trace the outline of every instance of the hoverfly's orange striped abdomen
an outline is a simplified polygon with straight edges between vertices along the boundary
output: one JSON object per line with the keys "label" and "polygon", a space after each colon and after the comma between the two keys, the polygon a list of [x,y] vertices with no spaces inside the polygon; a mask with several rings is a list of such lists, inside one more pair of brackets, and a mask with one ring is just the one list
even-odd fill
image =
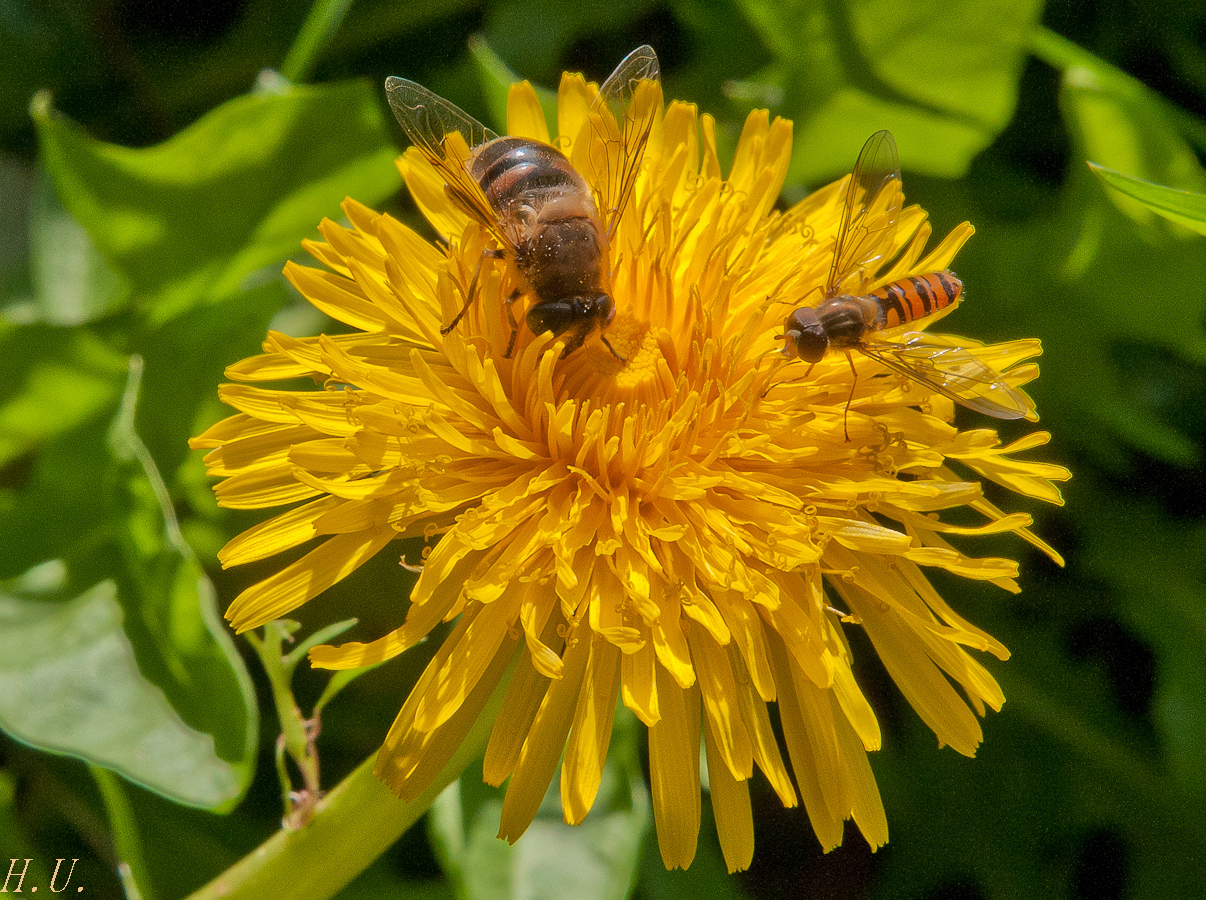
{"label": "hoverfly's orange striped abdomen", "polygon": [[949,306],[959,298],[963,284],[950,270],[925,275],[908,277],[879,288],[870,294],[881,307],[881,321],[876,324],[876,329],[889,328],[914,321]]}
{"label": "hoverfly's orange striped abdomen", "polygon": [[[858,352],[886,368],[978,412],[1003,419],[1024,418],[1034,410],[1028,398],[965,347],[918,333],[905,334],[898,340],[879,336],[877,332],[921,320],[956,303],[962,292],[962,282],[949,270],[902,278],[863,295],[841,290],[856,276],[865,284],[894,253],[894,239],[903,200],[896,143],[888,131],[879,131],[866,142],[847,185],[829,276],[821,302],[816,307],[800,306],[789,313],[784,322],[782,356],[789,361],[799,359],[815,366],[831,351]],[[851,439],[846,425],[858,377],[851,358],[852,381],[843,419],[846,440]]]}

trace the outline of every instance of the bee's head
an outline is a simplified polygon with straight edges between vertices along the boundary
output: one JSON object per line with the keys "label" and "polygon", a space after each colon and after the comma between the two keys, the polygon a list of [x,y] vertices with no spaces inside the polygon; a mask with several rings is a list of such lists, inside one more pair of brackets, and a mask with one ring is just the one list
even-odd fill
{"label": "bee's head", "polygon": [[828,337],[818,317],[815,309],[811,307],[800,307],[793,311],[785,320],[783,337],[788,339],[783,351],[790,358],[798,357],[810,363],[815,363],[821,360],[828,347]]}

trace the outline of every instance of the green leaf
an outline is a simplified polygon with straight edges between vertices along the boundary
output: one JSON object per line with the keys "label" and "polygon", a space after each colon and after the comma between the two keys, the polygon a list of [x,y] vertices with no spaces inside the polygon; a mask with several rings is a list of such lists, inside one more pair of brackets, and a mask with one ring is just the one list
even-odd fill
{"label": "green leaf", "polygon": [[740,7],[775,55],[775,61],[757,79],[775,88],[784,98],[782,108],[772,110],[795,121],[794,156],[787,183],[812,182],[850,169],[865,138],[884,127],[895,133],[905,169],[955,178],[965,173],[972,158],[992,142],[1012,118],[1029,33],[1037,22],[1043,4],[1038,0],[967,0],[939,5],[902,4],[893,0],[870,0],[866,2],[786,5],[768,0],[742,0]]}
{"label": "green leaf", "polygon": [[33,296],[32,276],[28,255],[30,230],[29,213],[36,181],[36,167],[5,152],[0,152],[0,320],[15,324],[40,318]]}
{"label": "green leaf", "polygon": [[308,79],[323,46],[328,43],[338,29],[352,4],[352,0],[315,0],[302,28],[295,39],[281,68],[281,74],[289,81],[298,82]]}
{"label": "green leaf", "polygon": [[573,897],[577,900],[600,900],[626,897],[633,882],[643,837],[650,821],[649,801],[639,766],[635,724],[619,722],[632,717],[626,711],[619,713],[599,793],[589,814],[580,826],[569,826],[563,821],[558,780],[554,779],[530,828],[513,846],[497,838],[504,793],[482,783],[480,768],[469,772],[440,796],[432,808],[429,826],[446,872],[459,886],[458,895],[464,898],[554,898]]}
{"label": "green leaf", "polygon": [[161,145],[135,150],[98,141],[50,110],[47,97],[38,98],[32,107],[44,163],[64,204],[92,236],[100,250],[131,285],[137,304],[160,323],[198,304],[233,296],[251,272],[296,253],[300,239],[313,235],[322,216],[339,217],[339,203],[348,195],[372,205],[396,191],[401,181],[392,163],[396,151],[385,129],[378,88],[361,82],[348,82],[318,87],[292,87],[281,93],[247,95],[230,100]]}
{"label": "green leaf", "polygon": [[0,722],[17,739],[46,750],[69,754],[117,771],[133,781],[185,803],[213,807],[229,802],[240,790],[240,780],[233,768],[215,756],[212,738],[185,725],[162,694],[140,674],[134,652],[122,629],[123,614],[114,582],[104,582],[66,603],[40,601],[22,595],[20,585],[6,587],[0,595]]}
{"label": "green leaf", "polygon": [[[8,858],[37,859],[31,839],[22,823],[17,802],[17,780],[12,772],[5,768],[0,768],[0,835],[5,836],[4,851]],[[46,873],[38,862],[30,862],[29,877],[37,883],[47,883]]]}
{"label": "green leaf", "polygon": [[6,388],[0,398],[0,465],[37,449],[40,445],[93,419],[112,407],[120,393],[126,369],[125,358],[85,331],[48,327],[40,323],[17,327],[0,327],[0,356],[4,361]]}
{"label": "green leaf", "polygon": [[[1051,32],[1038,30],[1034,40],[1036,52],[1063,71],[1061,101],[1077,155],[1096,160],[1100,165],[1160,184],[1177,184],[1192,189],[1206,187],[1206,179],[1188,142],[1181,136],[1184,130],[1206,139],[1204,127],[1131,77]],[[1145,203],[1108,191],[1109,200],[1138,223],[1150,226],[1153,221],[1152,211]]]}
{"label": "green leaf", "polygon": [[250,678],[218,609],[216,591],[181,534],[170,494],[151,455],[134,426],[142,372],[140,358],[131,359],[130,375],[121,408],[107,436],[123,489],[114,538],[129,586],[138,598],[139,626],[130,632],[158,650],[156,657],[163,667],[154,673],[175,706],[190,724],[213,736],[218,755],[232,765],[240,780],[237,793],[218,805],[230,806],[251,781],[258,737],[258,708]]}
{"label": "green leaf", "polygon": [[[552,0],[499,0],[487,6],[484,35],[490,46],[503,59],[523,62],[522,71],[553,84],[561,71],[561,64],[575,49],[575,42],[603,38],[607,47],[614,50],[614,55],[599,55],[597,62],[601,69],[587,75],[599,81],[606,77],[625,54],[644,41],[644,29],[632,26],[634,19],[649,14],[650,5],[644,0],[613,0],[607,3],[584,6]],[[636,39],[616,41],[608,32],[642,36]]]}
{"label": "green leaf", "polygon": [[[61,559],[67,582],[63,591],[76,593],[99,582],[113,585],[112,597],[125,614],[125,639],[134,648],[142,676],[164,695],[187,725],[205,736],[213,772],[198,771],[196,779],[225,785],[221,792],[187,794],[182,801],[223,808],[232,805],[250,781],[258,730],[254,693],[241,660],[217,611],[215,592],[178,530],[171,498],[151,457],[132,426],[139,380],[136,364],[120,412],[106,430],[94,422],[57,437],[37,454],[18,492],[13,490],[0,508],[0,540],[5,546],[5,572],[31,568],[49,557]],[[179,797],[172,784],[145,780],[147,786]],[[110,765],[107,757],[86,757],[100,765]]]}
{"label": "green leaf", "polygon": [[1107,184],[1122,193],[1137,200],[1166,219],[1190,228],[1200,234],[1206,234],[1206,195],[1189,191],[1175,189],[1126,175],[1115,170],[1090,162],[1089,168]]}
{"label": "green leaf", "polygon": [[[187,439],[203,430],[222,414],[229,414],[229,408],[216,403],[216,387],[222,380],[226,365],[259,352],[273,317],[289,303],[291,290],[276,265],[251,275],[247,281],[264,279],[220,302],[191,310],[156,329],[140,333],[136,349],[145,362],[139,404],[138,426],[140,435],[165,473],[175,472],[189,453]],[[315,309],[307,303],[306,310]]]}
{"label": "green leaf", "polygon": [[90,235],[61,204],[46,173],[40,172],[35,184],[30,213],[30,250],[35,302],[43,322],[63,326],[76,326],[93,321],[122,308],[129,301],[129,288],[100,253]]}
{"label": "green leaf", "polygon": [[[482,36],[478,35],[471,38],[469,43],[470,53],[478,74],[478,80],[494,120],[500,126],[506,125],[510,86],[522,80],[493,49]],[[557,120],[557,96],[559,81],[551,87],[533,85],[547,121],[555,124]]]}
{"label": "green leaf", "polygon": [[1121,469],[1134,449],[1177,465],[1193,466],[1201,457],[1200,427],[1193,425],[1200,405],[1201,366],[1206,362],[1206,295],[1200,288],[1206,276],[1206,245],[1196,234],[1168,223],[1134,200],[1120,198],[1142,209],[1143,223],[1123,211],[1097,177],[1078,161],[1083,151],[1076,151],[1057,198],[1053,193],[1044,210],[1019,223],[993,218],[988,204],[974,220],[979,232],[958,257],[956,268],[968,287],[969,302],[959,311],[960,331],[982,337],[1037,336],[1043,340],[1042,375],[1032,388],[1044,421],[1052,422],[1057,436],[1082,448],[1100,464]]}
{"label": "green leaf", "polygon": [[[476,69],[479,83],[497,130],[504,131],[507,120],[507,110],[510,86],[521,80],[489,46],[484,38],[479,36],[470,40],[470,53]],[[548,91],[543,91],[542,101],[547,99]],[[546,108],[546,119],[549,112]]]}

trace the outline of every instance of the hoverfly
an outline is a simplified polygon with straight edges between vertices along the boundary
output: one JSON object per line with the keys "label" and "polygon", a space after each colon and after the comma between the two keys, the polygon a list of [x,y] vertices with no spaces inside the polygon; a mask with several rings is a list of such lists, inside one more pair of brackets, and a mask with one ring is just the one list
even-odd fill
{"label": "hoverfly", "polygon": [[[848,185],[823,300],[815,307],[799,306],[785,319],[782,354],[789,360],[800,358],[814,365],[831,349],[844,350],[857,380],[851,350],[857,351],[971,409],[1002,419],[1024,418],[1030,411],[1030,402],[997,373],[965,349],[920,332],[905,333],[899,341],[867,340],[875,332],[921,319],[958,301],[963,283],[949,270],[900,279],[863,295],[844,289],[851,277],[862,279],[882,266],[886,248],[891,247],[903,200],[896,144],[890,132],[883,129],[870,137],[861,151]],[[855,391],[852,383],[846,414]]]}
{"label": "hoverfly", "polygon": [[[642,46],[630,53],[602,85],[586,119],[595,135],[582,134],[578,140],[603,139],[589,160],[600,176],[598,200],[583,176],[558,148],[526,137],[500,137],[447,100],[406,79],[389,77],[385,86],[393,112],[411,140],[444,179],[446,193],[460,209],[487,229],[501,249],[488,249],[482,257],[512,260],[521,282],[505,301],[511,336],[505,356],[511,357],[519,330],[511,305],[526,293],[535,298],[525,318],[531,333],[569,334],[563,353],[567,355],[580,347],[593,331],[607,328],[617,311],[611,288],[611,246],[621,214],[632,194],[649,136],[660,108],[660,94],[643,84],[659,82],[659,65],[652,47]],[[460,312],[440,332],[446,334],[456,327],[475,299],[482,262],[478,264]],[[624,361],[601,333],[601,340],[617,359]]]}

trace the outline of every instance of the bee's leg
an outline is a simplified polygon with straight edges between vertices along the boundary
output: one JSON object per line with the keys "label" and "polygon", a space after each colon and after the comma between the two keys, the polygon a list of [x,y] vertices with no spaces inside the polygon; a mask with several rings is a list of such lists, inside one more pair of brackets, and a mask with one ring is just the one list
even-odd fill
{"label": "bee's leg", "polygon": [[475,268],[469,287],[465,295],[465,301],[460,311],[448,325],[441,327],[440,331],[441,335],[447,335],[457,326],[468,310],[476,297],[478,283],[484,260],[488,259],[501,259],[506,256],[501,250],[486,248],[482,253]]}
{"label": "bee's leg", "polygon": [[851,353],[846,350],[846,356],[852,372],[852,383],[844,413],[843,420],[844,433],[846,442],[849,443],[850,439],[848,429],[848,414],[850,406],[852,402],[858,377]]}
{"label": "bee's leg", "polygon": [[600,334],[600,338],[602,342],[616,359],[622,363],[626,363],[627,359],[619,354],[615,350],[607,339],[605,335]]}
{"label": "bee's leg", "polygon": [[590,332],[589,328],[584,329],[580,328],[574,332],[565,345],[561,355],[563,359],[581,347]]}
{"label": "bee's leg", "polygon": [[516,343],[519,325],[514,316],[512,307],[515,301],[522,295],[523,291],[517,288],[511,294],[504,302],[504,307],[511,330],[510,338],[504,358],[511,358]]}

